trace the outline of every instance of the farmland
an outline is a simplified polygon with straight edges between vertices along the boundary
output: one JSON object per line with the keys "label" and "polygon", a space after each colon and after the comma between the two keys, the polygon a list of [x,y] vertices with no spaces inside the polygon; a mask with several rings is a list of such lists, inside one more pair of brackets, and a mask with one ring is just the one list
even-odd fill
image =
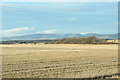
{"label": "farmland", "polygon": [[5,78],[87,78],[99,76],[109,75],[116,74],[118,71],[118,45],[116,44],[107,44],[101,45],[83,44],[43,44],[39,43],[41,44],[18,44],[0,45],[2,48],[2,71],[3,69],[2,77]]}

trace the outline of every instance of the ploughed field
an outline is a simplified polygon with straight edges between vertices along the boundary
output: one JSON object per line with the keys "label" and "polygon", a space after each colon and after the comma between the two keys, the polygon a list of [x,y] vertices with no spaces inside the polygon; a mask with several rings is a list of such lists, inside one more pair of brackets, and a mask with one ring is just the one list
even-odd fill
{"label": "ploughed field", "polygon": [[12,44],[10,45],[2,45],[2,71],[3,69],[2,77],[5,78],[91,78],[99,76],[109,75],[113,75],[117,73],[118,73],[118,46],[117,44],[111,45],[113,44],[106,45],[102,45],[74,44]]}

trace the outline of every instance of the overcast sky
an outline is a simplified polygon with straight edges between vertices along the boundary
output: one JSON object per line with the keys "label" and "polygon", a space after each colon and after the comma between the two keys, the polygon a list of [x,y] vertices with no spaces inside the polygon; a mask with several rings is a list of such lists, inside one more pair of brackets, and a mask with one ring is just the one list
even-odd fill
{"label": "overcast sky", "polygon": [[3,5],[3,11],[2,9],[3,17],[2,19],[3,23],[3,30],[0,31],[3,31],[3,35],[6,37],[7,36],[17,36],[30,34],[43,33],[61,33],[59,34],[68,33],[91,33],[110,34],[117,33],[118,29],[118,21],[118,3],[116,2],[82,2],[70,3],[72,2],[53,3],[31,2],[18,2],[20,3],[14,2],[5,2],[1,5]]}

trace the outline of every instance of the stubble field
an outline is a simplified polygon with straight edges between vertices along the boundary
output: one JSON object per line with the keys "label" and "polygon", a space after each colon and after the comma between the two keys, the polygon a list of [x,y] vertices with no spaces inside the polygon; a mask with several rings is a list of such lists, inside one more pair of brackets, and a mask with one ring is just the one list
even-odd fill
{"label": "stubble field", "polygon": [[118,45],[101,45],[75,44],[16,44],[12,45],[1,45],[2,49],[2,71],[3,69],[2,77],[5,78],[90,78],[98,76],[111,75],[118,73]]}

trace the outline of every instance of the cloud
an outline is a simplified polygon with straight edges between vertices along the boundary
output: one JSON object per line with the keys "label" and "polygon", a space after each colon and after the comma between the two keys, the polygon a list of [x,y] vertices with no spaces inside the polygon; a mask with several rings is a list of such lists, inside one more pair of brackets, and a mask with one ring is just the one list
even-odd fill
{"label": "cloud", "polygon": [[24,4],[12,3],[3,3],[1,4],[4,8],[4,6],[7,7],[16,7],[14,8],[19,7],[24,7],[28,6]]}
{"label": "cloud", "polygon": [[35,28],[31,27],[24,27],[22,28],[17,28],[6,30],[0,30],[0,32],[2,32],[2,34],[0,34],[1,37],[3,34],[3,37],[18,36],[23,35],[27,33],[28,32],[29,32]]}
{"label": "cloud", "polygon": [[87,32],[85,33],[79,33],[84,35],[85,34],[101,34],[97,32]]}
{"label": "cloud", "polygon": [[53,33],[57,31],[55,30],[45,30],[47,31],[43,31],[43,33]]}
{"label": "cloud", "polygon": [[70,21],[76,21],[76,19],[77,18],[74,17],[70,18]]}
{"label": "cloud", "polygon": [[44,34],[44,33],[47,34],[55,33],[57,31],[55,30],[44,30],[46,31],[35,32],[37,33]]}
{"label": "cloud", "polygon": [[24,28],[17,28],[6,30],[2,30],[9,33],[14,32],[16,32],[26,30],[30,30],[34,28],[32,27],[33,28],[29,27],[31,28],[27,27],[22,27]]}

